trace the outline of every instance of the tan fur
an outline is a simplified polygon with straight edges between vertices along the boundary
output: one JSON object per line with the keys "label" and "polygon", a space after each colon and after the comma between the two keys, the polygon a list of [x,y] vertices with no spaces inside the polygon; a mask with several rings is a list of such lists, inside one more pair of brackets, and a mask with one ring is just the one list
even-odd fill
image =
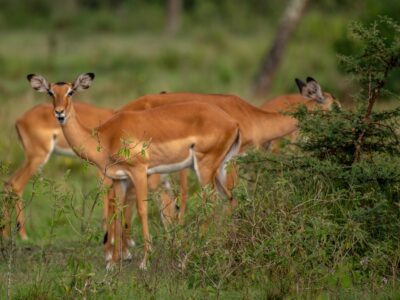
{"label": "tan fur", "polygon": [[[311,100],[307,98],[300,94],[290,94],[288,95],[282,95],[265,102],[260,108],[266,111],[282,113],[293,112],[297,110],[300,106],[307,103]],[[324,96],[326,100],[324,104],[315,104],[315,108],[319,108],[325,110],[330,110],[331,106],[335,103],[339,104],[330,93],[324,92]],[[276,139],[271,141],[269,145],[269,149],[273,152],[278,152],[280,148],[280,139]],[[297,140],[298,134],[298,130],[296,130],[291,133],[287,135],[291,143],[293,143]],[[313,109],[313,107],[309,105],[309,109]]]}
{"label": "tan fur", "polygon": [[[147,217],[147,171],[154,167],[173,164],[185,161],[192,152],[201,185],[215,185],[219,169],[225,158],[240,143],[238,123],[221,109],[202,103],[192,102],[185,104],[181,103],[139,112],[132,112],[122,111],[114,115],[107,121],[93,130],[86,127],[80,122],[71,99],[67,94],[68,90],[73,88],[79,90],[83,88],[76,82],[88,82],[92,74],[83,74],[72,84],[49,84],[40,76],[32,75],[28,77],[33,87],[40,91],[32,82],[37,78],[46,83],[44,86],[49,86],[53,94],[54,111],[60,120],[65,138],[77,155],[95,165],[108,177],[112,179],[116,195],[116,218],[114,231],[115,245],[112,257],[113,264],[120,259],[126,248],[121,221],[120,213],[125,205],[127,188],[125,184],[133,183],[135,187],[137,211],[141,222],[145,246],[145,254],[140,267],[145,267],[150,247],[150,238]],[[121,151],[122,148],[130,150],[123,155]],[[112,247],[109,242],[105,247]],[[66,117],[61,121],[61,115]],[[101,151],[96,150],[100,145]],[[217,184],[224,185],[223,181]]]}
{"label": "tan fur", "polygon": [[[23,211],[22,193],[27,183],[40,166],[44,165],[56,147],[60,150],[73,152],[72,151],[63,134],[60,126],[54,117],[53,108],[52,104],[40,104],[25,112],[16,122],[16,129],[25,153],[25,161],[22,166],[15,171],[6,182],[5,187],[7,191],[15,193],[17,197],[16,202],[16,210],[19,233],[22,239],[26,240],[27,236],[24,216]],[[91,128],[97,126],[106,120],[113,114],[113,110],[100,108],[87,104],[76,102],[75,109],[80,116],[83,123]],[[9,228],[5,227],[4,234],[8,236]]]}
{"label": "tan fur", "polygon": [[[22,196],[25,186],[37,169],[45,164],[53,153],[62,155],[66,153],[74,153],[66,140],[59,124],[54,117],[53,104],[38,104],[26,112],[18,118],[15,124],[18,136],[23,148],[25,155],[25,161],[22,166],[15,171],[9,178],[5,184],[5,190],[16,194],[16,211],[19,235],[25,241],[28,237],[25,224]],[[102,108],[79,102],[75,102],[75,107],[76,113],[83,124],[90,129],[98,126],[114,114],[113,109]],[[162,190],[160,195],[161,199],[162,214],[166,216],[166,226],[171,223],[175,216],[175,203],[169,196],[167,192]],[[157,189],[159,184],[159,175],[151,175],[149,179],[152,184],[150,188],[153,190]],[[182,184],[181,190],[183,202],[187,197],[187,182],[181,180]],[[104,220],[108,219],[108,202],[109,196],[104,197]],[[10,227],[6,226],[3,229],[3,235],[8,236]],[[129,232],[131,224],[128,216],[126,216]],[[105,185],[110,184],[109,180],[105,179]],[[182,170],[183,174],[187,171]]]}
{"label": "tan fur", "polygon": [[[293,111],[298,108],[298,105],[304,105],[310,110],[318,108],[324,110],[330,110],[333,103],[340,105],[329,93],[323,93],[325,100],[322,104],[311,98],[307,98],[300,94],[286,95],[278,97],[264,105],[261,109],[254,106],[242,99],[233,95],[211,94],[181,93],[163,93],[142,96],[122,107],[122,110],[138,110],[163,106],[169,104],[196,101],[213,105],[223,110],[238,122],[241,134],[242,144],[240,152],[244,152],[247,148],[252,146],[258,148],[285,136],[290,135],[297,136],[297,120],[289,116],[281,114],[282,111]],[[227,178],[226,187],[231,191],[235,185],[237,170],[233,167]],[[187,196],[182,198],[181,205],[181,209],[179,217],[182,223],[186,206]],[[186,176],[181,174],[181,179]],[[181,186],[186,186],[181,181]],[[232,198],[233,204],[236,202]]]}

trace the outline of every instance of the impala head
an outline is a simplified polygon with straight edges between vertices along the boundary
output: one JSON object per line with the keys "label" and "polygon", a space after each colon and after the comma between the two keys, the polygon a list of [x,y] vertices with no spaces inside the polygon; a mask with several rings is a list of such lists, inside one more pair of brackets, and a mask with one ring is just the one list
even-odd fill
{"label": "impala head", "polygon": [[323,92],[319,84],[316,80],[311,77],[307,77],[306,83],[297,78],[295,80],[300,92],[302,96],[311,100],[314,100],[319,107],[324,110],[330,110],[334,102],[340,107],[340,103],[329,93]]}
{"label": "impala head", "polygon": [[61,125],[64,125],[67,121],[70,115],[71,109],[71,99],[74,93],[89,88],[95,76],[94,73],[84,73],[79,76],[73,83],[65,82],[49,83],[42,75],[29,74],[27,78],[31,85],[33,89],[39,92],[47,93],[53,100],[54,112],[55,116]]}

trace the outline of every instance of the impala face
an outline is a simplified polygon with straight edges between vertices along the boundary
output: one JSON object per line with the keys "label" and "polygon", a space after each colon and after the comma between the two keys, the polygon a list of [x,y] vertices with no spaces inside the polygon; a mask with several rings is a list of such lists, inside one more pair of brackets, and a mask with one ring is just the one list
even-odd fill
{"label": "impala face", "polygon": [[321,88],[317,81],[311,77],[307,77],[306,82],[305,83],[299,79],[295,80],[300,92],[304,97],[315,101],[322,110],[330,110],[335,102],[341,108],[339,101],[334,98],[331,94],[326,92],[322,92]]}
{"label": "impala face", "polygon": [[90,88],[91,83],[95,76],[94,73],[86,73],[80,75],[73,83],[61,82],[53,83],[49,83],[42,75],[29,74],[27,78],[31,85],[33,89],[39,92],[47,93],[53,100],[54,114],[59,123],[63,126],[67,121],[71,112],[71,98],[75,92]]}

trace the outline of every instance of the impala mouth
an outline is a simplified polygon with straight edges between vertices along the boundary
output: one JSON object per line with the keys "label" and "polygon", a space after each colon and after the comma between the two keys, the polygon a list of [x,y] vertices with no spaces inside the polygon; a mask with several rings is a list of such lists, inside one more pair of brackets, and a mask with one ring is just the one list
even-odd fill
{"label": "impala mouth", "polygon": [[65,123],[66,119],[65,113],[64,112],[60,113],[55,112],[55,116],[59,123],[62,125]]}
{"label": "impala mouth", "polygon": [[64,124],[66,119],[65,116],[58,116],[56,117],[58,121],[60,124]]}

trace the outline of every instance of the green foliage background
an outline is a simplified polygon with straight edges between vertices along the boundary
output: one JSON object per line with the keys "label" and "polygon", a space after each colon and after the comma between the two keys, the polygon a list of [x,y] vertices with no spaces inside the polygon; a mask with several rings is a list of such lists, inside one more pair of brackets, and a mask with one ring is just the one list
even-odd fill
{"label": "green foliage background", "polygon": [[[165,299],[212,298],[376,298],[399,297],[399,177],[398,145],[394,134],[383,127],[370,127],[364,144],[366,151],[362,160],[354,165],[354,141],[366,125],[362,122],[364,97],[357,96],[359,107],[353,98],[364,85],[340,63],[337,54],[356,55],[362,50],[362,42],[350,38],[348,29],[352,20],[373,21],[381,14],[399,18],[399,1],[368,1],[324,0],[311,2],[306,15],[294,34],[269,96],[297,92],[292,79],[311,75],[319,81],[324,90],[332,92],[344,104],[342,109],[336,108],[331,114],[298,112],[297,116],[302,124],[303,138],[295,149],[288,147],[280,155],[252,152],[239,160],[241,179],[235,193],[240,205],[231,218],[217,213],[224,210],[224,201],[202,204],[202,194],[210,191],[200,191],[193,176],[190,181],[191,198],[185,225],[165,231],[160,222],[156,193],[150,194],[150,217],[154,248],[150,269],[141,273],[137,267],[142,252],[140,226],[136,219],[133,236],[139,246],[132,249],[134,259],[110,274],[105,271],[101,244],[103,233],[101,225],[102,195],[93,168],[73,158],[54,157],[31,182],[24,193],[30,241],[0,240],[0,298],[6,298],[8,288],[15,299],[89,298],[94,299],[161,298]],[[43,74],[51,80],[72,80],[81,72],[94,71],[96,79],[91,89],[76,98],[105,107],[118,107],[140,95],[162,91],[178,91],[234,93],[257,105],[265,99],[250,99],[249,90],[250,84],[272,39],[280,16],[286,3],[282,1],[233,1],[185,0],[182,27],[174,37],[165,33],[165,2],[160,0],[98,0],[52,1],[47,0],[15,1],[0,0],[0,123],[3,130],[0,136],[0,169],[2,181],[23,162],[23,156],[14,129],[14,120],[32,106],[49,100],[32,91],[24,77],[29,73]],[[400,73],[396,70],[390,73],[386,86],[392,93],[385,92],[374,107],[373,120],[398,129],[398,110],[387,111],[397,105]],[[173,177],[174,190],[178,191],[177,179]]]}

